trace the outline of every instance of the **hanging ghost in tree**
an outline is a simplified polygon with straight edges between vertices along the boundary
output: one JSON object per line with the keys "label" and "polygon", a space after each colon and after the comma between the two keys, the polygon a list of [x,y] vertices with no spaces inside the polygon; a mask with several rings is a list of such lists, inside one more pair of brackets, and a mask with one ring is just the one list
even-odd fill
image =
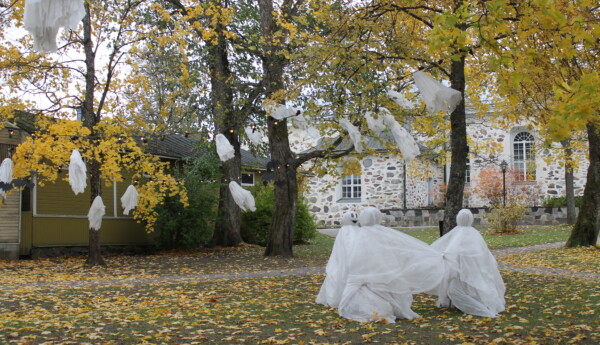
{"label": "hanging ghost in tree", "polygon": [[391,131],[395,141],[403,156],[404,160],[409,164],[414,158],[420,154],[420,150],[416,142],[412,136],[408,133],[406,129],[397,122],[391,114],[384,117],[384,121]]}
{"label": "hanging ghost in tree", "polygon": [[98,195],[94,200],[90,208],[88,213],[89,227],[94,230],[99,231],[101,226],[103,216],[105,215],[105,206],[100,195]]}
{"label": "hanging ghost in tree", "polygon": [[[12,179],[13,173],[13,163],[11,158],[5,158],[2,162],[0,166],[0,182],[2,183],[9,184],[12,182],[13,178]],[[4,198],[6,198],[6,191],[1,188],[0,189],[0,195]]]}
{"label": "hanging ghost in tree", "polygon": [[262,144],[263,142],[263,137],[261,133],[256,127],[251,127],[249,126],[245,128],[245,132],[248,138],[252,144],[257,146]]}
{"label": "hanging ghost in tree", "polygon": [[403,94],[394,90],[388,90],[386,94],[392,100],[402,108],[407,110],[411,110],[415,108],[415,104],[411,101],[406,98]]}
{"label": "hanging ghost in tree", "polygon": [[230,181],[229,188],[231,193],[236,204],[244,211],[250,210],[251,211],[256,211],[255,201],[251,193],[247,190],[243,188],[235,181]]}
{"label": "hanging ghost in tree", "polygon": [[[387,127],[384,122],[384,116],[385,116],[391,113],[386,108],[380,107],[378,113],[376,113],[369,111],[365,113],[365,118],[367,122],[368,128],[375,133],[379,133],[385,131]],[[377,116],[377,118],[374,117]]]}
{"label": "hanging ghost in tree", "polygon": [[291,117],[297,114],[298,112],[297,110],[292,108],[288,108],[284,105],[270,102],[264,102],[263,107],[268,115],[278,120],[283,120]]}
{"label": "hanging ghost in tree", "polygon": [[215,136],[216,146],[217,152],[221,161],[226,161],[234,157],[235,155],[235,151],[233,147],[229,142],[225,136],[220,133]]}
{"label": "hanging ghost in tree", "polygon": [[138,197],[138,193],[134,185],[133,184],[129,186],[128,187],[126,191],[122,196],[120,200],[123,208],[123,214],[128,215],[130,211],[131,210],[137,206],[138,202],[137,203]]}
{"label": "hanging ghost in tree", "polygon": [[412,74],[416,86],[419,90],[429,112],[434,114],[443,111],[451,113],[462,100],[462,95],[460,91],[448,87],[437,81],[422,71],[418,71]]}
{"label": "hanging ghost in tree", "polygon": [[56,41],[56,37],[60,28],[63,27],[69,29],[76,30],[79,23],[85,15],[84,0],[26,0],[24,12],[24,28],[34,37],[34,49],[41,52],[54,52],[58,49]]}
{"label": "hanging ghost in tree", "polygon": [[69,172],[69,182],[75,195],[83,193],[87,185],[86,179],[86,175],[87,171],[85,164],[78,150],[74,149],[70,157]]}
{"label": "hanging ghost in tree", "polygon": [[350,139],[353,143],[355,148],[358,153],[362,153],[363,148],[361,135],[357,127],[356,127],[346,119],[341,119],[340,121],[340,125],[347,131],[350,137]]}

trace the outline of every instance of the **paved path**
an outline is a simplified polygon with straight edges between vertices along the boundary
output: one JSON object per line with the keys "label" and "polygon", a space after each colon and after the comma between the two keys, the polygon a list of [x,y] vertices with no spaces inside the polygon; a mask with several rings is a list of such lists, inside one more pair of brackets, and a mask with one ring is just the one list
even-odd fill
{"label": "paved path", "polygon": [[[310,266],[296,268],[271,270],[206,274],[188,275],[177,275],[143,278],[121,279],[114,279],[95,281],[53,282],[37,282],[26,284],[0,284],[0,290],[5,291],[10,291],[23,288],[43,289],[58,288],[80,288],[124,285],[128,286],[168,283],[201,282],[219,280],[275,277],[288,276],[293,276],[325,274],[325,266]],[[600,273],[575,272],[567,270],[555,268],[531,267],[520,267],[500,262],[499,265],[500,269],[529,273],[572,278],[594,282],[600,282]],[[500,257],[511,254],[528,252],[550,248],[557,248],[563,245],[562,242],[520,247],[514,247],[490,250],[496,257]]]}

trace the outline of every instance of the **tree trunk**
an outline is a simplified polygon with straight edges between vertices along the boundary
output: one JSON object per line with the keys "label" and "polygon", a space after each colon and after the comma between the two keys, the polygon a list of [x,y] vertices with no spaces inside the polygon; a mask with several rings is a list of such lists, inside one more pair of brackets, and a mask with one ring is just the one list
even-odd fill
{"label": "tree trunk", "polygon": [[597,242],[600,226],[600,134],[597,127],[592,122],[588,122],[587,129],[589,148],[589,164],[586,183],[581,207],[575,224],[566,245],[567,247],[588,246],[594,246]]}
{"label": "tree trunk", "polygon": [[460,91],[463,95],[463,99],[450,116],[451,126],[450,140],[451,158],[450,174],[448,184],[444,214],[443,234],[447,233],[456,226],[456,216],[462,208],[466,169],[466,164],[469,150],[467,141],[466,130],[466,117],[464,97],[465,83],[465,59],[464,55],[459,61],[452,61],[450,78],[452,88]]}
{"label": "tree trunk", "polygon": [[239,207],[234,201],[228,185],[231,180],[240,181],[241,175],[241,156],[238,132],[242,126],[240,116],[234,111],[233,98],[233,91],[231,85],[231,72],[228,59],[226,40],[223,32],[224,28],[219,24],[216,28],[217,40],[216,44],[209,41],[210,49],[211,103],[216,131],[223,134],[234,148],[235,152],[235,157],[221,164],[221,171],[223,175],[223,182],[220,188],[219,203],[216,224],[210,244],[214,246],[238,246],[242,241],[240,229],[241,219],[241,212]]}
{"label": "tree trunk", "polygon": [[[86,69],[85,80],[85,93],[82,106],[83,123],[91,132],[91,140],[96,135],[94,127],[100,120],[99,116],[94,111],[95,66],[95,57],[92,39],[90,8],[88,2],[84,3],[86,14],[82,21],[84,31],[83,44],[85,56]],[[85,264],[89,267],[99,265],[106,265],[101,255],[100,229],[96,229],[88,228],[89,240],[88,257]],[[87,160],[87,168],[90,178],[90,207],[96,197],[101,194],[100,167],[99,162],[92,160]]]}
{"label": "tree trunk", "polygon": [[[289,145],[287,125],[287,120],[274,121],[271,117],[268,122],[268,129],[271,158],[274,165],[275,179],[274,185],[275,205],[266,248],[264,256],[293,256],[293,235],[295,226],[297,205],[298,189],[295,165],[292,161],[294,157]],[[263,84],[265,88],[267,98],[272,96],[276,92],[284,89],[283,74],[286,61],[278,52],[280,43],[275,42],[273,36],[277,29],[273,16],[273,0],[258,0],[260,15],[260,23],[266,43],[263,58]]]}
{"label": "tree trunk", "polygon": [[567,210],[567,224],[575,224],[576,220],[575,200],[574,191],[574,174],[572,166],[571,167],[572,153],[571,143],[570,139],[566,139],[561,143],[564,149],[565,159],[565,187]]}

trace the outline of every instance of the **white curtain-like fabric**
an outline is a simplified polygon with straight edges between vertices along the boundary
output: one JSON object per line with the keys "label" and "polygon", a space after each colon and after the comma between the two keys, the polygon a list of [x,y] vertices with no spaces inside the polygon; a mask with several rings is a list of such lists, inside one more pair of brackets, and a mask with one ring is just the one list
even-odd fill
{"label": "white curtain-like fabric", "polygon": [[346,119],[341,119],[340,124],[348,133],[351,141],[353,142],[355,149],[358,153],[362,153],[363,148],[362,144],[362,140],[360,132],[357,127],[356,127]]}
{"label": "white curtain-like fabric", "polygon": [[[7,184],[12,182],[13,170],[13,163],[11,158],[5,158],[0,165],[0,182],[7,183]],[[6,198],[6,193],[4,190],[0,189],[0,195],[4,198]]]}
{"label": "white curtain-like fabric", "polygon": [[442,282],[437,289],[438,300],[437,305],[441,307],[455,307],[465,313],[485,317],[495,317],[505,309],[505,286],[498,269],[497,263],[480,233],[472,227],[473,215],[468,209],[462,209],[457,216],[457,226],[430,245],[432,248],[443,253],[446,273]]}
{"label": "white curtain-like fabric", "polygon": [[56,41],[56,37],[60,28],[62,27],[75,30],[82,19],[85,15],[84,0],[26,0],[24,12],[24,28],[34,37],[34,49],[41,52],[54,52],[58,49]]}
{"label": "white curtain-like fabric", "polygon": [[93,201],[88,213],[89,227],[97,231],[100,230],[103,216],[105,215],[105,206],[100,195],[98,195]]}
{"label": "white curtain-like fabric", "polygon": [[386,94],[392,100],[397,104],[404,109],[409,110],[411,110],[415,108],[415,103],[407,99],[404,95],[399,92],[392,90],[388,90]]}
{"label": "white curtain-like fabric", "polygon": [[388,110],[384,108],[380,108],[380,111],[377,113],[369,111],[365,113],[365,118],[367,122],[368,128],[375,133],[379,133],[385,131],[387,128],[384,122],[384,116],[390,114]]}
{"label": "white curtain-like fabric", "polygon": [[215,136],[216,146],[217,152],[220,159],[223,162],[228,160],[234,158],[235,154],[235,152],[234,147],[230,144],[228,140],[223,134],[220,133]]}
{"label": "white curtain-like fabric", "polygon": [[396,143],[402,154],[405,161],[409,163],[416,157],[420,154],[420,150],[416,142],[413,137],[409,134],[407,130],[396,121],[391,115],[384,116],[384,123],[389,127],[392,134]]}
{"label": "white curtain-like fabric", "polygon": [[121,200],[121,204],[123,208],[123,214],[128,215],[130,211],[138,205],[138,193],[134,185],[130,185],[122,196],[120,200]]}
{"label": "white curtain-like fabric", "polygon": [[258,129],[253,129],[253,128],[249,126],[245,128],[245,132],[248,138],[253,145],[261,145],[263,142],[263,137],[261,133]]}
{"label": "white curtain-like fabric", "polygon": [[358,244],[353,249],[346,262],[348,269],[347,280],[339,303],[338,312],[343,317],[360,321],[373,321],[384,319],[389,322],[394,322],[397,318],[412,319],[419,316],[411,308],[413,294],[434,290],[439,285],[444,274],[444,268],[442,254],[423,242],[401,232],[379,225],[382,215],[378,209],[370,207],[361,212],[359,217],[360,229],[359,234],[354,241]]}
{"label": "white curtain-like fabric", "polygon": [[263,106],[268,116],[270,116],[278,120],[283,120],[287,118],[289,118],[293,116],[297,113],[297,110],[292,108],[288,108],[284,105],[280,104],[268,104]]}
{"label": "white curtain-like fabric", "polygon": [[231,181],[229,185],[230,192],[231,192],[234,200],[237,205],[244,211],[250,210],[251,211],[256,211],[255,201],[250,191],[243,188],[235,181]]}
{"label": "white curtain-like fabric", "polygon": [[73,191],[76,195],[80,193],[83,193],[87,185],[86,179],[86,175],[87,171],[85,164],[78,150],[74,149],[70,157],[69,172],[69,182]]}
{"label": "white curtain-like fabric", "polygon": [[338,309],[342,294],[346,285],[348,273],[350,271],[349,262],[351,255],[355,252],[356,246],[360,245],[358,239],[360,229],[357,224],[358,220],[358,215],[354,212],[345,212],[342,218],[342,226],[338,231],[326,269],[326,276],[316,299],[317,303],[329,306]]}
{"label": "white curtain-like fabric", "polygon": [[462,95],[460,91],[448,87],[437,81],[422,71],[418,71],[412,74],[416,86],[419,90],[421,96],[426,104],[427,110],[431,113],[436,113],[443,111],[450,113],[455,109],[462,99]]}

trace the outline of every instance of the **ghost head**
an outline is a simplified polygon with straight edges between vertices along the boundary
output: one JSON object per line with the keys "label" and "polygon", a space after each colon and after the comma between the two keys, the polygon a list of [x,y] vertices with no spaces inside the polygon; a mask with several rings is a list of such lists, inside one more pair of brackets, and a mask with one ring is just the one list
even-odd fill
{"label": "ghost head", "polygon": [[380,211],[376,208],[374,207],[369,207],[364,210],[361,213],[359,217],[359,221],[362,227],[363,226],[367,226],[378,225],[381,223],[382,219],[382,215]]}
{"label": "ghost head", "polygon": [[349,212],[345,212],[342,217],[342,226],[352,225],[356,225],[358,221],[358,215],[353,211],[347,211]]}
{"label": "ghost head", "polygon": [[458,226],[471,227],[473,223],[474,217],[470,210],[466,209],[463,209],[459,211],[459,212],[456,219],[457,220],[457,224]]}

